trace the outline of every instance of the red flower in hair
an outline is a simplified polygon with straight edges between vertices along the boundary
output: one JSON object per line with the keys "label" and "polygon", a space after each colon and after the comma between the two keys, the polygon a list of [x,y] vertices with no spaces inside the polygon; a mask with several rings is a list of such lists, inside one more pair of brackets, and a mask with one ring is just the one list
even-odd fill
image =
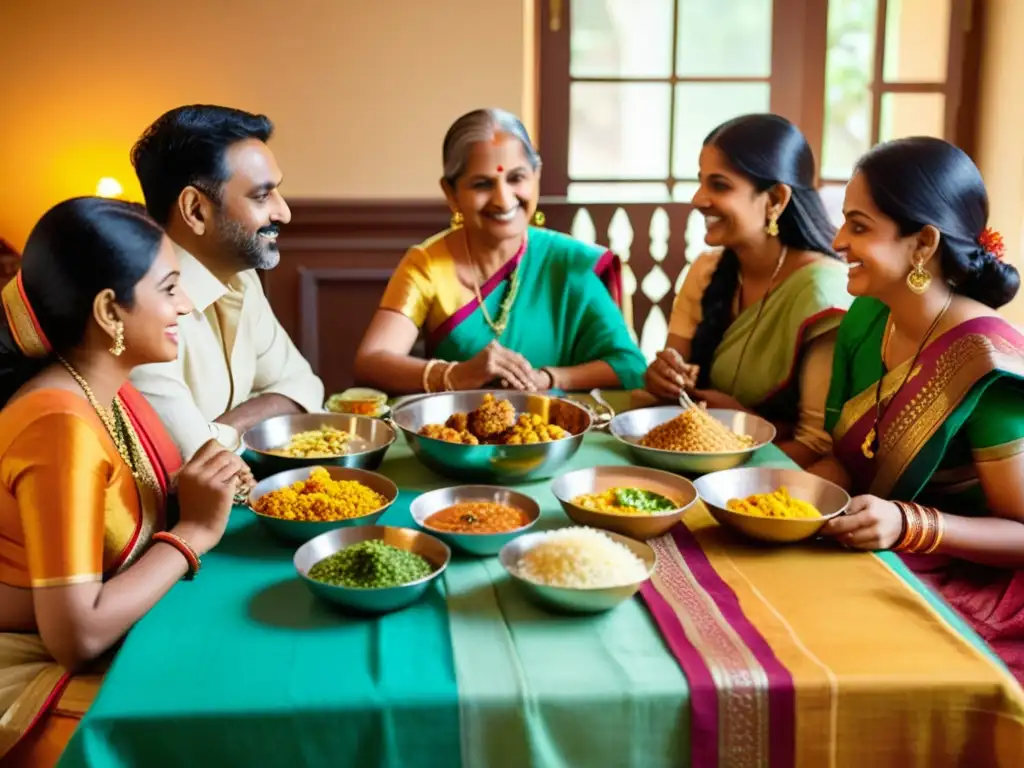
{"label": "red flower in hair", "polygon": [[990,227],[986,227],[978,240],[979,244],[984,248],[987,253],[991,254],[998,260],[1002,261],[1005,254],[1005,246],[1003,238],[1001,234]]}

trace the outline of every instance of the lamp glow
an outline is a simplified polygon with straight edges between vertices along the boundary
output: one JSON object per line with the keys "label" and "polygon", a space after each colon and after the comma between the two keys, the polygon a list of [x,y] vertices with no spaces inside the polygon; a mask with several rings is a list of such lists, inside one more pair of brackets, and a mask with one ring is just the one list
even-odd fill
{"label": "lamp glow", "polygon": [[111,177],[103,177],[98,182],[96,188],[96,194],[101,197],[108,198],[119,198],[123,193],[123,187],[117,180]]}

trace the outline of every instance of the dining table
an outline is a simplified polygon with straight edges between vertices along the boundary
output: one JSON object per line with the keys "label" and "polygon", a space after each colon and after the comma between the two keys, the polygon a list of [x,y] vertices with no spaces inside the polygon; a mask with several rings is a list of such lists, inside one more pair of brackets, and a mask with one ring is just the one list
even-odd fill
{"label": "dining table", "polygon": [[[638,594],[603,614],[558,614],[533,603],[494,558],[454,553],[447,569],[422,599],[405,609],[379,616],[349,615],[313,596],[292,565],[296,546],[274,538],[247,508],[235,507],[222,542],[205,556],[195,581],[178,583],[127,635],[59,765],[63,768],[130,766],[385,766],[389,768],[527,767],[614,768],[789,766],[1012,766],[1024,751],[1024,694],[1004,666],[975,634],[892,553],[853,552],[819,539],[778,547],[750,541],[719,525],[698,500],[669,533],[649,542],[658,554],[657,572]],[[397,484],[400,494],[377,524],[415,528],[409,504],[422,492],[459,483],[428,470],[400,437],[377,470]],[[593,431],[561,471],[633,463],[629,448],[606,432]],[[535,499],[542,510],[535,531],[569,526],[548,478],[515,486]],[[746,466],[795,466],[777,447],[769,444],[755,452]]]}

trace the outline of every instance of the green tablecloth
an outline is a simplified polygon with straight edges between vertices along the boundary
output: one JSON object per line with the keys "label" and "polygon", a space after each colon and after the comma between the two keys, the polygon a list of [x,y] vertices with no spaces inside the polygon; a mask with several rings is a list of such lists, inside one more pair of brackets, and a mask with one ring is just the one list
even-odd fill
{"label": "green tablecloth", "polygon": [[[687,682],[638,597],[605,615],[567,618],[546,613],[526,601],[493,558],[479,560],[456,555],[441,586],[408,610],[374,619],[346,617],[314,599],[294,574],[291,548],[270,538],[249,512],[237,508],[222,543],[204,558],[203,570],[195,582],[178,584],[128,635],[100,691],[64,755],[60,766],[388,766],[398,768],[473,766],[680,766],[689,763]],[[392,447],[381,470],[403,491],[380,524],[412,526],[408,505],[419,491],[454,484],[425,470],[402,442]],[[630,463],[626,452],[606,435],[591,434],[566,470],[596,465]],[[550,480],[523,487],[542,504],[542,527],[568,524],[550,489]],[[754,463],[789,463],[775,447],[760,450]]]}

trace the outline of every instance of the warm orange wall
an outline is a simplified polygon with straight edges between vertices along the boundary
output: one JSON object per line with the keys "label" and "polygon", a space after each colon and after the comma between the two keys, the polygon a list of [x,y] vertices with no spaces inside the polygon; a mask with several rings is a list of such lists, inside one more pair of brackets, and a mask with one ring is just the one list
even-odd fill
{"label": "warm orange wall", "polygon": [[168,108],[190,102],[220,103],[268,113],[278,125],[272,146],[286,175],[284,191],[294,197],[421,197],[438,195],[441,138],[451,120],[473,107],[497,106],[532,115],[532,29],[528,25],[533,0],[301,0],[180,0],[148,3],[137,0],[0,0],[0,174],[0,234],[20,249],[31,225],[50,204],[69,196],[92,193],[100,176],[115,176],[132,198],[141,198],[127,155],[132,142],[146,125]]}
{"label": "warm orange wall", "polygon": [[[1024,274],[1024,137],[1024,48],[1020,37],[1024,29],[1024,0],[988,0],[981,75],[981,92],[979,144],[979,164],[989,191],[991,204],[990,222],[1004,235],[1008,257]],[[1024,324],[1024,288],[1021,293],[1004,311],[1007,317],[1019,324]]]}

